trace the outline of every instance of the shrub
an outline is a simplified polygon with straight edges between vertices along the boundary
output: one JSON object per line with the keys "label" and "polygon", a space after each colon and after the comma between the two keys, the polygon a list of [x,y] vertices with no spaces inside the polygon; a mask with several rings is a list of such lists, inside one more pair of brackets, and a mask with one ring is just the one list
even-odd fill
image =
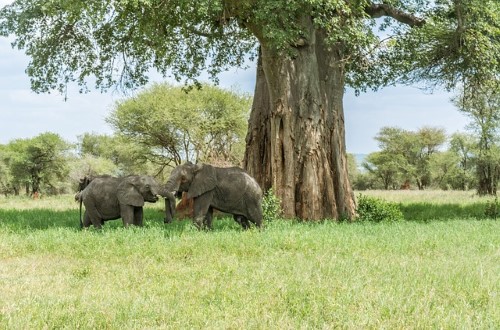
{"label": "shrub", "polygon": [[281,202],[279,198],[274,194],[273,188],[271,188],[264,194],[262,203],[263,213],[263,221],[274,221],[279,219],[282,215]]}
{"label": "shrub", "polygon": [[486,205],[484,213],[487,218],[497,219],[499,217],[500,213],[500,206],[498,202],[498,199],[495,195],[495,199],[492,201],[487,202]]}
{"label": "shrub", "polygon": [[357,212],[359,221],[367,221],[380,222],[384,221],[388,222],[392,222],[404,220],[403,214],[399,208],[397,204],[388,202],[372,197],[360,194],[358,198]]}

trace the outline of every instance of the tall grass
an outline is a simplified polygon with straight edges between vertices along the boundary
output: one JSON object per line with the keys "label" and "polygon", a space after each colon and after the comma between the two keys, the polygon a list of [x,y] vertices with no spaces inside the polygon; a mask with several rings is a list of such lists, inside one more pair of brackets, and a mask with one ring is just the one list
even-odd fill
{"label": "tall grass", "polygon": [[424,203],[435,204],[456,204],[460,205],[477,204],[485,203],[494,199],[494,197],[488,196],[480,196],[473,191],[456,191],[434,190],[366,190],[357,192],[365,195],[382,198],[383,199],[392,202],[404,204]]}
{"label": "tall grass", "polygon": [[157,205],[146,209],[146,227],[123,229],[119,220],[107,223],[102,231],[79,230],[76,218],[79,210],[28,210],[0,209],[0,328],[13,329],[44,328],[157,329],[202,328],[214,329],[237,328],[251,329],[274,328],[397,328],[494,329],[500,327],[500,222],[492,220],[466,220],[422,222],[340,224],[328,222],[310,224],[287,221],[273,221],[263,230],[242,231],[232,219],[216,219],[213,232],[198,232],[186,221],[163,226]]}
{"label": "tall grass", "polygon": [[491,217],[486,210],[491,203],[496,203],[494,197],[488,196],[479,196],[471,191],[459,191],[425,190],[421,191],[415,190],[395,190],[389,191],[373,190],[371,191],[361,191],[358,194],[379,198],[390,202],[397,203],[406,220],[427,221],[462,219],[485,219]]}

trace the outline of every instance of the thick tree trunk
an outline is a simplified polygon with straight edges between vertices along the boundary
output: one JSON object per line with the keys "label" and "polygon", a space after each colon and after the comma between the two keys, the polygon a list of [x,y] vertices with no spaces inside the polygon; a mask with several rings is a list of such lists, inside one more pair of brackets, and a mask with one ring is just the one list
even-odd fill
{"label": "thick tree trunk", "polygon": [[253,107],[249,122],[244,167],[260,184],[265,191],[272,186],[282,202],[283,209],[286,217],[313,220],[344,217],[353,218],[355,213],[354,196],[348,178],[344,131],[343,97],[344,91],[344,70],[339,49],[325,45],[325,39],[321,32],[311,28],[305,46],[298,46],[293,57],[286,56],[261,42]]}

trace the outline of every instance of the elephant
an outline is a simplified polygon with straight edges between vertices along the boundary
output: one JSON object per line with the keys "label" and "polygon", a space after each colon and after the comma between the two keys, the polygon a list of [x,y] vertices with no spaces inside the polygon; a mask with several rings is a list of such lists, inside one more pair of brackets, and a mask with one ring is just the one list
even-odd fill
{"label": "elephant", "polygon": [[[221,168],[206,164],[195,164],[188,162],[178,166],[173,170],[165,186],[165,190],[177,196],[183,192],[187,192],[187,198],[193,198],[194,211],[193,220],[195,226],[199,229],[211,229],[213,212],[214,209],[233,215],[234,219],[245,229],[250,228],[250,222],[254,223],[257,227],[261,227],[262,221],[262,191],[256,180],[239,167]],[[173,213],[166,207],[166,214]]]}
{"label": "elephant", "polygon": [[[96,177],[80,192],[75,197],[80,201],[80,227],[89,227],[92,223],[95,228],[100,229],[105,221],[121,218],[125,227],[130,225],[143,226],[143,206],[145,202],[149,202],[153,203],[157,201],[159,195],[175,202],[175,197],[162,189],[158,183],[153,177],[145,175],[132,175],[120,178],[109,176],[102,176]],[[85,212],[82,222],[81,206],[82,202],[85,206]]]}

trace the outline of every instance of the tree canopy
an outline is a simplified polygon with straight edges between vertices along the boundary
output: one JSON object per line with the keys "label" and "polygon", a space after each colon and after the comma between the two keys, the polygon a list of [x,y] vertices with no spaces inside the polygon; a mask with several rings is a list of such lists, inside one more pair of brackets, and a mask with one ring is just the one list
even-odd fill
{"label": "tree canopy", "polygon": [[21,188],[25,188],[27,193],[33,194],[39,193],[42,185],[48,188],[55,188],[58,182],[62,180],[68,173],[67,163],[68,153],[71,146],[58,135],[53,133],[48,132],[39,135],[33,138],[23,139],[17,139],[2,147],[1,161],[4,173],[7,179],[3,178],[1,185],[4,192],[13,192],[18,194]]}
{"label": "tree canopy", "polygon": [[379,176],[384,183],[385,190],[393,186],[397,182],[396,177],[401,176],[406,180],[410,179],[416,183],[419,189],[423,189],[431,184],[431,173],[430,166],[433,155],[437,153],[446,140],[445,130],[441,128],[423,127],[415,132],[409,131],[396,127],[383,127],[375,138],[378,142],[382,152],[370,154],[364,167]]}
{"label": "tree canopy", "polygon": [[162,165],[179,165],[183,160],[211,162],[224,162],[230,164],[238,164],[242,161],[248,114],[250,107],[251,99],[246,95],[204,84],[200,90],[193,90],[188,93],[181,87],[167,84],[156,84],[132,97],[117,103],[107,120],[118,134],[140,146],[143,156],[150,161]]}
{"label": "tree canopy", "polygon": [[[118,85],[128,89],[144,85],[152,68],[165,75],[172,75],[178,80],[194,81],[206,69],[215,81],[218,73],[234,66],[244,66],[245,60],[256,55],[257,40],[294,55],[294,49],[313,40],[306,39],[304,15],[311,16],[316,27],[324,31],[330,44],[342,42],[349,70],[348,83],[355,87],[378,86],[395,82],[406,83],[426,80],[432,84],[442,83],[451,90],[459,83],[477,82],[493,75],[498,79],[500,68],[500,8],[497,0],[439,0],[367,1],[295,0],[291,1],[267,0],[218,1],[206,0],[189,1],[183,0],[160,1],[142,0],[98,1],[34,1],[18,0],[0,10],[0,34],[6,36],[12,34],[17,36],[12,46],[25,50],[32,59],[26,72],[32,79],[32,88],[39,93],[56,89],[64,93],[69,82],[76,82],[86,91],[89,77],[96,77],[95,84],[97,88],[106,89]],[[383,33],[374,33],[376,25]],[[374,21],[382,16],[384,21]]]}

